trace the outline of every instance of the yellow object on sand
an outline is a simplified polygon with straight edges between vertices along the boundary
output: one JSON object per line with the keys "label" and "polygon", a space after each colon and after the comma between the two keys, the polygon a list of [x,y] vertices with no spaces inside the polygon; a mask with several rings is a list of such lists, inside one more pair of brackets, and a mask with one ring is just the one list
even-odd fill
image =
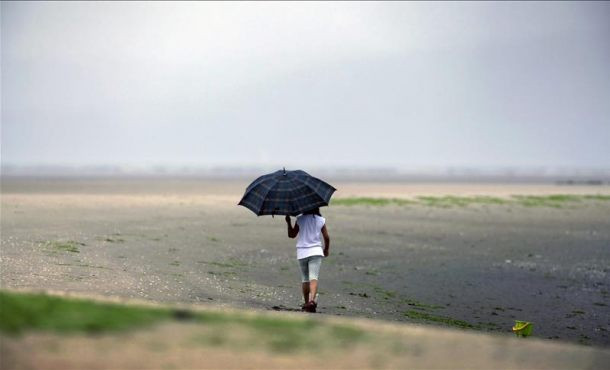
{"label": "yellow object on sand", "polygon": [[525,321],[515,320],[515,324],[512,329],[513,332],[518,336],[525,337],[530,336],[533,330],[533,323]]}

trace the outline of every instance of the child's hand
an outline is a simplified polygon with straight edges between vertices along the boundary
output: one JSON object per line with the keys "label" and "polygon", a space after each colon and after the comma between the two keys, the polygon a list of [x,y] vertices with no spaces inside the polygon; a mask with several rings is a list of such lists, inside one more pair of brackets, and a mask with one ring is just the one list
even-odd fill
{"label": "child's hand", "polygon": [[329,252],[329,248],[325,247],[323,253],[324,251],[324,256],[327,257],[328,257],[330,253]]}
{"label": "child's hand", "polygon": [[285,221],[288,223],[290,223],[290,219],[291,220],[289,215],[286,215],[285,217]]}

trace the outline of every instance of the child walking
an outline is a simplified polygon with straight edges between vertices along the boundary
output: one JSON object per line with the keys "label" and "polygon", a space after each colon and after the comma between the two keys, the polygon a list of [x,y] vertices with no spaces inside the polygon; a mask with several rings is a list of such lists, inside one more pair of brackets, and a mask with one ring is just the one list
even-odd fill
{"label": "child walking", "polygon": [[[289,215],[285,217],[289,238],[294,238],[298,236],[296,247],[297,251],[297,258],[301,272],[302,288],[304,303],[302,306],[303,311],[315,313],[317,305],[316,301],[317,297],[319,273],[323,257],[327,257],[329,253],[330,240],[325,222],[325,218],[321,216],[319,208],[315,208],[297,217],[293,228]],[[324,247],[322,247],[321,236],[324,240]]]}

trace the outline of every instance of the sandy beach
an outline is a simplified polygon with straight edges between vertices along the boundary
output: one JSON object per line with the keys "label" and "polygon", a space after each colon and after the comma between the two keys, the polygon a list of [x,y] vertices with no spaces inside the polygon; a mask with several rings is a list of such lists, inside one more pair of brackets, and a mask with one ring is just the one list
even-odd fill
{"label": "sandy beach", "polygon": [[[610,202],[594,199],[562,203],[558,206],[526,206],[519,204],[475,204],[438,207],[421,203],[382,206],[366,205],[335,205],[322,209],[332,239],[331,256],[324,261],[321,272],[319,306],[320,315],[360,317],[437,326],[447,326],[512,336],[511,328],[515,319],[535,322],[535,337],[605,347],[610,343],[609,330]],[[157,179],[44,179],[2,178],[2,206],[1,283],[3,288],[51,290],[147,300],[268,310],[296,311],[300,303],[299,274],[295,258],[294,241],[287,238],[283,217],[258,217],[237,204],[249,180]],[[336,182],[336,198],[369,197],[416,199],[420,196],[489,196],[509,199],[512,195],[587,194],[610,195],[608,186],[566,186],[527,184],[462,184],[348,183]]]}

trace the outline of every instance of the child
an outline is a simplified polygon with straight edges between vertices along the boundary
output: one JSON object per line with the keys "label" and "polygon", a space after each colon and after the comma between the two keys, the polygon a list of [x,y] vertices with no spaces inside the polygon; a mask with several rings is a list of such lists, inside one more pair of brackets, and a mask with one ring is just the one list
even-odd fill
{"label": "child", "polygon": [[[308,312],[316,312],[317,303],[316,302],[318,286],[318,277],[321,264],[323,257],[327,257],[329,253],[330,238],[325,223],[325,219],[320,215],[319,207],[308,211],[297,217],[294,227],[292,226],[290,216],[285,217],[288,229],[288,238],[295,238],[298,234],[298,238],[296,246],[297,250],[297,257],[301,272],[302,286],[302,290],[305,303],[302,306],[302,310]],[[324,239],[324,249],[322,249],[321,234]]]}

